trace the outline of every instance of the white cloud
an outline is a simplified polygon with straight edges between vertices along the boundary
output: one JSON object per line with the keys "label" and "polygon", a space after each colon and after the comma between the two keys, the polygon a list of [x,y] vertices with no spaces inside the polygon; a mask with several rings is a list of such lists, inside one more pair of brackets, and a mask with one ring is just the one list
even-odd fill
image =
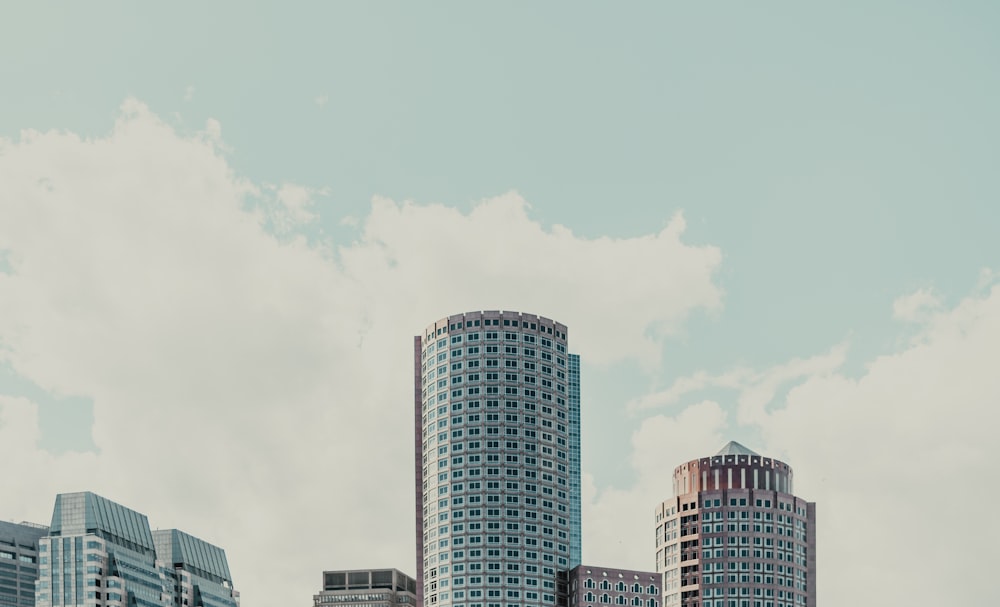
{"label": "white cloud", "polygon": [[314,102],[317,106],[322,107],[326,106],[329,101],[329,96],[325,94],[321,94],[314,98]]}
{"label": "white cloud", "polygon": [[206,140],[214,145],[219,149],[226,151],[228,150],[223,143],[222,136],[222,130],[221,123],[215,119],[210,118],[206,120],[205,128],[202,135]]}
{"label": "white cloud", "polygon": [[47,525],[50,521],[53,498],[56,492],[85,488],[80,486],[80,480],[100,473],[101,462],[95,454],[70,452],[56,456],[36,450],[40,436],[37,405],[26,398],[0,394],[0,442],[17,464],[9,466],[4,475],[4,487],[0,501],[4,505],[0,516],[5,520],[20,521],[24,520]]}
{"label": "white cloud", "polygon": [[983,291],[988,289],[998,282],[1000,282],[1000,270],[996,271],[990,268],[982,268],[979,273],[976,285],[976,291]]}
{"label": "white cloud", "polygon": [[652,409],[665,407],[679,403],[686,396],[713,387],[737,388],[754,376],[753,372],[748,369],[738,369],[719,375],[711,375],[706,371],[702,370],[690,375],[677,378],[671,386],[666,389],[646,394],[630,401],[627,405],[627,409],[634,413]]}
{"label": "white cloud", "polygon": [[185,89],[183,99],[185,102],[189,102],[193,100],[195,91],[195,87],[192,85],[188,85]]}
{"label": "white cloud", "polygon": [[[630,239],[581,239],[559,225],[547,230],[529,218],[527,203],[514,193],[480,202],[468,215],[440,206],[375,200],[357,241],[332,251],[295,235],[317,213],[310,203],[318,192],[291,185],[272,187],[239,179],[226,162],[219,123],[209,120],[204,134],[183,138],[138,101],[127,100],[111,134],[90,140],[65,132],[23,132],[18,141],[0,140],[0,246],[7,268],[0,275],[0,361],[51,393],[92,399],[97,454],[50,455],[37,449],[36,406],[11,394],[0,401],[0,436],[19,445],[18,466],[7,468],[0,515],[47,520],[55,492],[91,489],[147,513],[155,526],[176,526],[224,546],[246,605],[309,600],[324,567],[396,566],[414,572],[412,498],[411,336],[442,315],[466,310],[497,307],[541,313],[570,324],[574,348],[593,362],[656,359],[662,343],[693,310],[719,306],[720,292],[711,280],[720,252],[682,243],[684,220],[678,215],[656,234]],[[288,224],[276,224],[267,207],[283,208]]]}
{"label": "white cloud", "polygon": [[942,303],[939,297],[930,290],[926,289],[921,289],[896,299],[893,304],[893,317],[898,320],[906,322],[920,322],[927,319],[929,315],[941,308]]}
{"label": "white cloud", "polygon": [[667,389],[647,394],[633,400],[626,407],[633,413],[678,404],[686,396],[711,388],[721,388],[738,391],[737,405],[738,421],[744,424],[757,422],[766,416],[766,408],[773,400],[777,392],[790,383],[802,378],[831,373],[843,366],[847,353],[847,343],[835,345],[828,353],[801,359],[797,358],[760,372],[742,366],[713,376],[704,370],[678,378]]}
{"label": "white cloud", "polygon": [[629,458],[638,478],[632,487],[609,487],[599,491],[594,487],[592,478],[586,478],[583,500],[583,562],[598,565],[646,570],[655,570],[655,549],[652,523],[654,508],[671,495],[672,474],[674,466],[706,452],[713,453],[726,441],[724,432],[728,417],[717,402],[704,401],[686,408],[675,416],[658,415],[646,418],[632,435],[632,451]]}
{"label": "white cloud", "polygon": [[295,184],[286,183],[279,186],[268,185],[263,188],[272,199],[264,201],[260,208],[266,213],[266,225],[275,233],[279,235],[285,235],[296,231],[314,221],[318,217],[312,210],[315,206],[315,197],[328,195],[328,190],[311,188]]}
{"label": "white cloud", "polygon": [[[1000,524],[992,511],[1000,492],[996,480],[1000,449],[994,430],[1000,421],[1000,375],[995,368],[1000,356],[1000,285],[992,284],[970,296],[955,307],[923,317],[919,337],[892,354],[871,361],[861,378],[850,378],[840,371],[844,353],[841,345],[822,355],[793,361],[759,372],[737,371],[714,378],[700,374],[644,402],[677,403],[686,394],[711,385],[731,386],[736,381],[742,431],[760,434],[764,444],[747,446],[789,462],[796,472],[796,493],[818,503],[818,592],[823,604],[853,604],[863,595],[865,604],[939,605],[967,602],[997,604],[1000,594],[989,575],[992,545],[1000,538]],[[609,539],[593,529],[595,519],[649,534],[652,523],[634,524],[631,516],[615,517],[624,511],[639,515],[629,504],[649,501],[654,492],[669,493],[672,468],[680,462],[713,453],[723,442],[724,425],[704,402],[682,409],[676,417],[655,416],[645,420],[633,443],[632,461],[639,480],[634,485],[593,495],[585,524],[601,549],[615,551]],[[786,398],[777,398],[776,386],[791,385]],[[647,470],[655,461],[662,466],[659,476]],[[634,566],[649,566],[652,556],[644,562],[628,561]],[[683,449],[673,449],[672,441],[686,441]]]}
{"label": "white cloud", "polygon": [[804,377],[820,377],[832,373],[841,367],[845,361],[847,350],[846,344],[839,344],[826,353],[803,359],[796,358],[783,364],[773,367],[744,383],[738,401],[738,421],[743,424],[758,423],[767,417],[766,407],[773,401],[778,391],[789,383]]}
{"label": "white cloud", "polygon": [[[711,278],[721,258],[717,248],[690,246],[680,242],[686,223],[678,214],[658,233],[633,239],[581,239],[559,224],[547,230],[527,217],[528,204],[516,193],[511,193],[479,203],[468,215],[441,205],[426,206],[375,199],[359,244],[340,251],[346,270],[354,279],[369,286],[370,308],[426,291],[429,286],[448,287],[447,296],[414,300],[422,325],[443,315],[490,306],[518,310],[539,310],[568,324],[574,348],[593,365],[628,359],[655,366],[663,339],[673,333],[693,309],[718,307],[722,295]],[[587,327],[587,331],[574,332],[573,327]],[[384,282],[371,280],[385,275]]]}
{"label": "white cloud", "polygon": [[0,436],[3,440],[3,444],[10,447],[13,452],[32,451],[39,438],[39,431],[37,423],[37,408],[35,404],[26,399],[0,395]]}
{"label": "white cloud", "polygon": [[[919,340],[895,354],[877,358],[859,380],[833,375],[811,377],[788,394],[787,402],[761,425],[766,440],[774,449],[781,448],[796,467],[799,489],[820,503],[820,560],[830,571],[831,580],[857,579],[865,583],[864,593],[873,603],[938,604],[973,600],[987,604],[997,603],[1000,593],[987,575],[988,555],[980,550],[1000,538],[1000,528],[990,506],[1000,494],[994,482],[1000,447],[993,431],[1000,419],[996,404],[1000,399],[1000,378],[994,362],[1000,358],[1000,287],[996,286],[928,319]],[[823,594],[834,604],[850,602],[859,589],[831,582]],[[880,565],[874,573],[868,562],[857,557],[858,545],[864,545],[866,554],[880,554]],[[948,522],[956,511],[968,524],[950,526]],[[949,581],[960,577],[967,582],[957,591]],[[936,573],[931,579],[926,575],[929,565]],[[961,555],[954,559],[934,555]],[[944,527],[948,533],[932,531]]]}

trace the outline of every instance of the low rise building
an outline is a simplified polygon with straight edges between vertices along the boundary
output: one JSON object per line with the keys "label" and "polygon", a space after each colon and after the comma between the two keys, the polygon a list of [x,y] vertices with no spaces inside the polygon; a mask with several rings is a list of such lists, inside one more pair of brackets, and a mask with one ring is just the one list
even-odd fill
{"label": "low rise building", "polygon": [[360,569],[356,570],[323,571],[323,590],[314,597],[314,607],[414,607],[416,603],[416,580],[395,569]]}
{"label": "low rise building", "polygon": [[581,565],[570,570],[568,575],[569,589],[569,607],[599,607],[605,605],[640,607],[660,607],[661,585],[661,575],[655,572],[611,568],[588,565]]}

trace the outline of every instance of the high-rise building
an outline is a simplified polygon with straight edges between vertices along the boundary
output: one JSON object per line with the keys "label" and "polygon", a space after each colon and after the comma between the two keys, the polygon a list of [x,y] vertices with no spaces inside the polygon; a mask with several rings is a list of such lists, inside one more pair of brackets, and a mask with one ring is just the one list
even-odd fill
{"label": "high-rise building", "polygon": [[692,460],[675,468],[673,476],[673,497],[659,505],[655,513],[657,570],[663,573],[664,607],[816,607],[816,505],[793,494],[793,469],[786,463],[758,454],[735,442],[730,442],[713,456]]}
{"label": "high-rise building", "polygon": [[168,595],[172,593],[174,606],[239,607],[239,593],[234,590],[227,559],[223,549],[177,529],[152,531],[157,559],[164,569]]}
{"label": "high-rise building", "polygon": [[323,572],[323,590],[314,597],[314,607],[413,607],[416,602],[416,580],[395,569],[363,570],[340,570]]}
{"label": "high-rise building", "polygon": [[579,359],[567,351],[567,326],[544,317],[508,311],[485,311],[454,315],[434,323],[414,339],[414,410],[418,603],[424,607],[509,607],[555,605],[566,596],[566,571],[580,562]]}
{"label": "high-rise building", "polygon": [[35,596],[36,607],[238,607],[239,593],[233,589],[224,552],[219,548],[187,534],[174,530],[152,532],[145,515],[90,492],[57,494],[48,535],[39,539],[39,574]]}
{"label": "high-rise building", "polygon": [[17,524],[0,521],[0,607],[32,607],[35,603],[35,584],[38,576],[39,539],[48,533],[48,528],[42,525],[24,522]]}

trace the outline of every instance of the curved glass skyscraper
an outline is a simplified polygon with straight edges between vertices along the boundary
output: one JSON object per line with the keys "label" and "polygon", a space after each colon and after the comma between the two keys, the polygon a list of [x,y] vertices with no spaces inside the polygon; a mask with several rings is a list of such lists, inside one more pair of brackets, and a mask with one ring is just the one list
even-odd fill
{"label": "curved glass skyscraper", "polygon": [[454,315],[429,325],[414,341],[415,443],[418,603],[428,607],[510,607],[555,605],[565,593],[565,572],[580,563],[579,359],[567,351],[567,326],[547,318],[511,311],[485,311]]}

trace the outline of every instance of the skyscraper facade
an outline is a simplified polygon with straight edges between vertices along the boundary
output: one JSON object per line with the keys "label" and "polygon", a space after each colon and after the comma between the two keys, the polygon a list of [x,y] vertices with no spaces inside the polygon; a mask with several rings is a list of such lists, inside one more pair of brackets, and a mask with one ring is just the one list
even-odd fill
{"label": "skyscraper facade", "polygon": [[673,476],[673,497],[659,505],[655,514],[657,571],[663,573],[664,607],[816,607],[816,505],[793,494],[793,469],[786,463],[758,454],[735,442],[730,442],[715,455],[689,461],[675,468]]}
{"label": "skyscraper facade", "polygon": [[35,607],[238,607],[238,593],[233,589],[224,552],[219,548],[187,534],[174,530],[152,532],[145,515],[93,493],[83,492],[57,495],[48,535],[39,540],[39,574],[35,596]]}
{"label": "skyscraper facade", "polygon": [[17,524],[0,521],[0,607],[32,607],[35,602],[35,583],[38,577],[38,560],[39,540],[48,533],[48,527],[30,523]]}
{"label": "skyscraper facade", "polygon": [[434,323],[414,339],[415,408],[414,413],[417,540],[418,603],[427,607],[510,607],[555,605],[566,593],[565,571],[580,563],[579,414],[579,358],[568,353],[567,326],[547,318],[512,311],[485,311],[454,315]]}

